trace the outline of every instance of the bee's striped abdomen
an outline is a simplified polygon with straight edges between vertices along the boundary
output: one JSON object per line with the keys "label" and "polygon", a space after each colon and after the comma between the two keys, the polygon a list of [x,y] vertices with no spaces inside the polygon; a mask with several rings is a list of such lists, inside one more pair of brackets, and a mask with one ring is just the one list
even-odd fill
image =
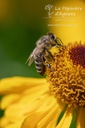
{"label": "bee's striped abdomen", "polygon": [[37,57],[35,61],[35,63],[36,69],[39,74],[43,76],[45,72],[46,68],[45,65],[44,65],[41,57]]}

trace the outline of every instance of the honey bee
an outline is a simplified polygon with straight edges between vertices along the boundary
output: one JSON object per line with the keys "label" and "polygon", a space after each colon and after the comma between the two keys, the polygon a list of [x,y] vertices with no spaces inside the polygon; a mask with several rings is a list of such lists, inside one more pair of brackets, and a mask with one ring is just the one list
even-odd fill
{"label": "honey bee", "polygon": [[[51,33],[48,33],[48,34],[41,37],[36,43],[36,47],[35,48],[31,54],[28,58],[26,62],[27,64],[28,62],[29,67],[33,62],[34,60],[36,68],[36,69],[38,73],[42,76],[44,75],[46,70],[46,66],[49,68],[51,68],[50,63],[49,65],[48,59],[49,57],[52,58],[52,55],[50,51],[49,50],[54,46],[62,46],[63,44],[61,40],[57,37],[55,37],[53,33],[49,32]],[[46,61],[46,65],[45,63]]]}

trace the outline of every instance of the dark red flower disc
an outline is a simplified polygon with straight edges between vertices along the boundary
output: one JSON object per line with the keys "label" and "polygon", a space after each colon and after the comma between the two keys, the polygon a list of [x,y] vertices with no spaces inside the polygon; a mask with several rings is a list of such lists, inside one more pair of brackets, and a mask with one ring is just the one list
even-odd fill
{"label": "dark red flower disc", "polygon": [[85,46],[83,45],[78,45],[76,46],[71,48],[69,52],[70,58],[72,60],[73,64],[83,66],[81,67],[85,68]]}

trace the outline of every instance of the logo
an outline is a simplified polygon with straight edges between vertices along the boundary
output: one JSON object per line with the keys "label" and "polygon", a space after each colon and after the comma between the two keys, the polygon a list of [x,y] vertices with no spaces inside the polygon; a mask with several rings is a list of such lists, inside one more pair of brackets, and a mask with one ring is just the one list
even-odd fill
{"label": "logo", "polygon": [[52,11],[53,7],[53,5],[49,4],[45,6],[45,10],[47,10],[48,17],[51,18],[51,17],[54,12]]}

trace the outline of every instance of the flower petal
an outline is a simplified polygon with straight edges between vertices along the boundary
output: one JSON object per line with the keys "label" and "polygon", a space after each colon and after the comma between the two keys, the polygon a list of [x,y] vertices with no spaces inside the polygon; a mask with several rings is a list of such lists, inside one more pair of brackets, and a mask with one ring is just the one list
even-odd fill
{"label": "flower petal", "polygon": [[17,123],[13,123],[6,126],[3,128],[20,128],[21,124],[21,122],[15,122]]}
{"label": "flower petal", "polygon": [[59,123],[56,127],[57,128],[70,128],[70,126],[72,119],[73,109],[68,107],[62,118]]}
{"label": "flower petal", "polygon": [[62,110],[58,104],[55,104],[57,105],[53,108],[50,108],[48,113],[47,113],[43,119],[41,119],[41,120],[38,124],[37,128],[46,128],[44,127],[49,128],[55,128],[56,124],[57,121],[60,114]]}
{"label": "flower petal", "polygon": [[78,117],[77,124],[77,128],[85,128],[85,108],[80,108]]}
{"label": "flower petal", "polygon": [[[41,100],[43,99],[43,95],[50,90],[49,89],[48,86],[50,85],[45,81],[47,80],[40,79],[42,80],[35,79],[36,82],[37,83],[39,84],[35,85],[34,85],[34,81],[33,81],[34,79],[31,79],[30,84],[28,84],[28,88],[22,91],[24,92],[20,93],[17,94],[9,92],[12,93],[8,95],[8,94],[4,97],[2,99],[1,104],[3,109],[7,109],[5,111],[5,115],[3,116],[7,119],[6,120],[8,119],[10,123],[12,123],[16,122],[17,119],[17,121],[22,120],[20,121],[24,120],[29,112],[35,110],[37,106],[37,104],[39,105]],[[31,86],[32,84],[33,86]]]}
{"label": "flower petal", "polygon": [[5,96],[4,96],[1,101],[1,109],[6,109],[9,105],[13,103],[18,99],[19,99],[20,95],[18,94],[9,94]]}
{"label": "flower petal", "polygon": [[12,78],[7,78],[1,79],[0,84],[0,94],[15,93],[21,93],[29,87],[30,89],[30,87],[34,87],[34,86],[46,83],[46,81],[43,77],[43,79],[39,78],[41,79],[37,78],[33,78],[19,77],[10,77]]}
{"label": "flower petal", "polygon": [[26,118],[22,124],[21,128],[36,128],[34,127],[39,128],[46,128],[44,127],[49,128],[51,127],[52,128],[57,125],[56,124],[56,123],[59,116],[63,108],[60,107],[55,98],[48,93],[47,93],[45,94],[44,94],[42,99],[41,99],[39,104],[38,105],[35,110],[33,110],[28,113],[28,117]]}
{"label": "flower petal", "polygon": [[0,119],[0,127],[3,128],[9,124],[9,120],[7,118],[3,117],[1,118]]}

